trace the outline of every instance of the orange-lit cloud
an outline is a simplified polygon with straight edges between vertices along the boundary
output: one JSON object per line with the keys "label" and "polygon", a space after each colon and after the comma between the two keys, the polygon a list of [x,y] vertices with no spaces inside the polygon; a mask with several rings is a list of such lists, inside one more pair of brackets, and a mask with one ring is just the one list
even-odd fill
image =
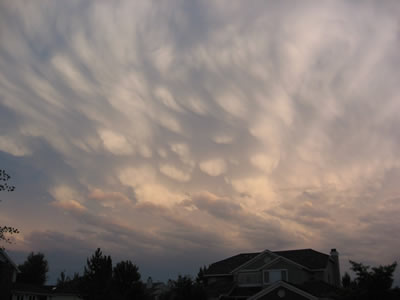
{"label": "orange-lit cloud", "polygon": [[398,17],[400,6],[396,0],[383,3],[338,1],[316,3],[271,1],[245,3],[228,1],[208,2],[170,0],[166,3],[121,0],[117,2],[35,2],[1,1],[0,8],[0,165],[11,174],[16,191],[1,196],[0,219],[21,229],[22,233],[13,249],[61,251],[66,255],[83,257],[90,247],[103,246],[120,257],[135,256],[151,270],[176,269],[177,258],[185,260],[181,273],[190,272],[202,265],[238,252],[301,247],[325,251],[336,247],[343,255],[343,261],[350,259],[374,263],[388,263],[399,258],[396,251],[400,246],[393,233],[398,231],[400,162],[399,113],[400,109]]}

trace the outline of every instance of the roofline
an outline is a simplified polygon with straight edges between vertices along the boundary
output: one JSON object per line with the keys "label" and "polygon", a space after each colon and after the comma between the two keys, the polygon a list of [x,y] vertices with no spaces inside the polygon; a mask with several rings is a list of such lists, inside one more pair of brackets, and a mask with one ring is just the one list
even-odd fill
{"label": "roofline", "polygon": [[28,294],[26,293],[33,295],[51,296],[52,294],[51,292],[45,291],[41,292],[37,291],[32,291],[28,289],[27,290],[19,289],[12,289],[12,293],[23,294]]}
{"label": "roofline", "polygon": [[259,253],[259,254],[247,261],[237,267],[230,272],[232,274],[246,265],[247,265],[251,263],[255,260],[261,255],[263,255],[263,254],[268,252],[271,253],[276,256],[276,254],[273,254],[270,250],[266,249],[265,250]]}
{"label": "roofline", "polygon": [[222,276],[233,276],[233,274],[227,273],[223,274],[205,274],[202,276],[207,277]]}
{"label": "roofline", "polygon": [[18,267],[14,262],[9,256],[6,252],[5,250],[0,248],[0,254],[1,252],[4,256],[10,263],[15,269],[18,273],[19,271]]}
{"label": "roofline", "polygon": [[[325,270],[320,268],[318,269],[311,269],[305,266],[287,258],[283,256],[277,254],[267,249],[266,249],[253,258],[231,271],[232,274],[237,271],[238,271],[243,267],[251,263],[261,255],[266,253],[270,253],[271,254],[277,258],[281,258],[286,261],[298,266],[309,271],[321,270]],[[268,264],[262,266],[261,268],[266,266],[267,265],[271,264],[270,263],[266,263]],[[273,261],[276,260],[275,258]],[[280,252],[285,252],[283,251],[282,251]]]}
{"label": "roofline", "polygon": [[258,298],[263,296],[267,294],[275,289],[279,287],[283,287],[309,299],[310,300],[318,300],[318,298],[311,294],[292,285],[284,281],[278,281],[278,282],[262,290],[258,293],[254,295],[247,299],[248,300],[257,300]]}
{"label": "roofline", "polygon": [[[204,274],[204,276],[221,276],[232,275],[236,272],[243,268],[245,266],[251,263],[255,260],[260,256],[266,253],[269,253],[277,258],[281,258],[286,261],[293,264],[298,266],[306,270],[311,272],[318,271],[322,271],[326,269],[326,265],[325,264],[325,268],[317,268],[315,269],[307,267],[283,256],[279,255],[274,252],[267,249],[265,249],[265,250],[261,252],[254,257],[240,265],[228,273],[224,274]],[[331,256],[327,254],[320,252],[310,248],[306,248],[308,249],[297,249],[300,250],[311,250],[328,256],[329,259],[331,259]],[[275,251],[278,252],[285,252],[285,250],[281,251]],[[266,263],[268,264],[262,266],[261,268],[264,267],[270,263]],[[297,251],[295,250],[287,250],[290,251]],[[250,271],[252,269],[246,269]],[[254,269],[257,270],[259,269]]]}

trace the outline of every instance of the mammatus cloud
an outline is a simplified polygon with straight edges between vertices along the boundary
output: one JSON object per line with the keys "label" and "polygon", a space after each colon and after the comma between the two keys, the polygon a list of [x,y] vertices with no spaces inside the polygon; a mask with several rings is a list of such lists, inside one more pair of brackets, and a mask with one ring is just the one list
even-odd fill
{"label": "mammatus cloud", "polygon": [[124,136],[120,135],[108,130],[104,130],[99,133],[104,145],[107,150],[116,155],[128,155],[133,153],[133,151],[132,147],[128,142]]}
{"label": "mammatus cloud", "polygon": [[169,177],[178,181],[182,182],[186,182],[190,180],[190,174],[186,173],[185,172],[181,170],[176,168],[175,166],[167,164],[165,164],[160,167],[160,172]]}
{"label": "mammatus cloud", "polygon": [[396,0],[383,3],[339,1],[314,3],[306,1],[249,3],[181,1],[164,3],[131,1],[107,2],[57,2],[25,3],[15,1],[0,3],[0,156],[2,163],[16,181],[17,190],[2,202],[1,219],[20,228],[22,233],[14,250],[56,249],[50,245],[73,244],[77,246],[76,255],[89,256],[79,250],[103,245],[120,257],[133,255],[146,264],[147,270],[156,270],[153,260],[160,266],[183,272],[162,261],[182,258],[192,262],[191,272],[199,266],[241,251],[309,247],[326,252],[333,247],[338,248],[343,258],[383,264],[398,259],[399,241],[392,237],[399,228],[397,199],[400,193],[397,183],[400,176],[398,113],[400,106],[398,79],[399,48],[398,19],[400,6]]}
{"label": "mammatus cloud", "polygon": [[222,159],[213,159],[209,160],[206,160],[199,163],[200,170],[207,174],[211,176],[218,176],[226,172],[227,166],[224,160]]}

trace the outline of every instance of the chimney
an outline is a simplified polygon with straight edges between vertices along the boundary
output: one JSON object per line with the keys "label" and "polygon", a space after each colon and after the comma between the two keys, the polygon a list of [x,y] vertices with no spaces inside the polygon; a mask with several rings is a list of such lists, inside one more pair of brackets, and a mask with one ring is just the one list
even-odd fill
{"label": "chimney", "polygon": [[153,284],[152,277],[148,277],[147,281],[146,286],[147,289],[151,289],[153,286]]}
{"label": "chimney", "polygon": [[332,259],[334,263],[333,270],[333,280],[335,285],[337,286],[341,286],[341,279],[340,270],[339,255],[338,251],[334,248],[330,250],[330,256]]}

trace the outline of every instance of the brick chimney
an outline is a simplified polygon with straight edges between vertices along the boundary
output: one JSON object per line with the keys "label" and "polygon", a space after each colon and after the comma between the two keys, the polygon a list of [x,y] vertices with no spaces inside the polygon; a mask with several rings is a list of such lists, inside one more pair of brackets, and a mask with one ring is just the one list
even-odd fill
{"label": "brick chimney", "polygon": [[334,263],[333,272],[333,279],[334,285],[339,286],[341,286],[341,279],[340,270],[339,255],[338,251],[334,248],[330,250],[330,256]]}

